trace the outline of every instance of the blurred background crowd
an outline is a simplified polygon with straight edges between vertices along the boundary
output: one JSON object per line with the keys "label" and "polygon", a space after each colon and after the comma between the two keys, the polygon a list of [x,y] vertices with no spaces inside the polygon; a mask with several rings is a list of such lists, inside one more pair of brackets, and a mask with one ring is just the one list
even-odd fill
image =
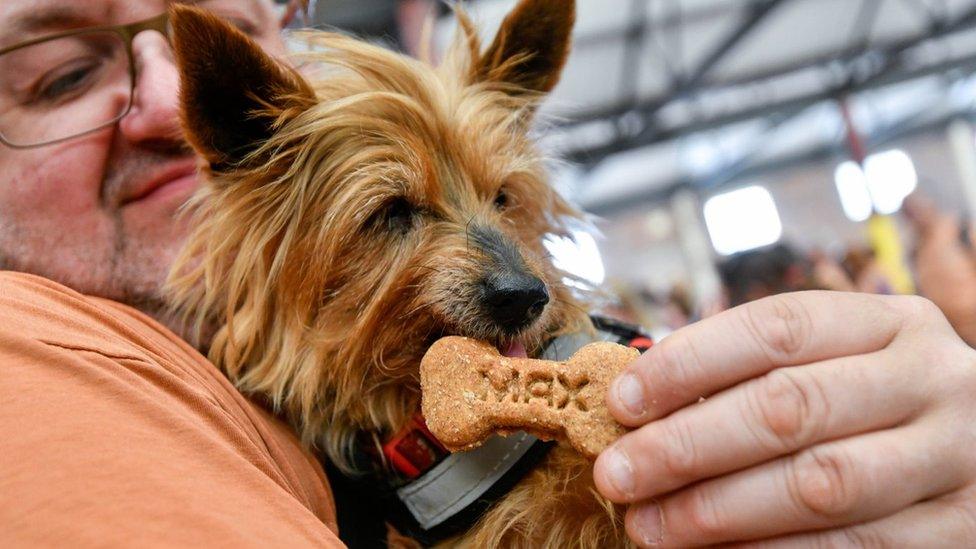
{"label": "blurred background crowd", "polygon": [[[648,327],[658,338],[687,323],[749,300],[793,290],[824,289],[880,293],[921,293],[935,301],[966,340],[976,344],[976,250],[969,219],[976,206],[976,0],[579,0],[573,52],[562,81],[542,110],[546,121],[537,128],[541,145],[553,158],[554,183],[563,195],[592,215],[595,227],[581,226],[572,241],[553,239],[549,249],[563,267],[607,292],[607,311]],[[420,52],[429,36],[435,57],[451,40],[455,25],[448,5],[437,0],[319,0],[311,2],[308,24],[350,32],[412,54]],[[489,37],[515,0],[467,0],[464,4]]]}

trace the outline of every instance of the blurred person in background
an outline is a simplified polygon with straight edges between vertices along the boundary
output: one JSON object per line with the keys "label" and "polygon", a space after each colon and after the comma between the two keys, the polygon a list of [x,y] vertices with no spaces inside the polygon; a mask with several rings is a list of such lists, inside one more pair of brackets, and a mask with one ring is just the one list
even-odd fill
{"label": "blurred person in background", "polygon": [[686,325],[694,319],[694,307],[691,294],[683,283],[675,283],[666,295],[622,281],[611,281],[607,283],[611,287],[610,295],[614,296],[605,306],[599,309],[601,314],[651,330],[655,333],[668,333]]}
{"label": "blurred person in background", "polygon": [[976,249],[973,245],[973,228],[962,221],[958,216],[938,210],[931,201],[923,197],[914,197],[905,203],[905,213],[916,232],[916,246],[913,264],[919,291],[923,295],[932,300],[943,312],[953,327],[970,346],[976,346]]}
{"label": "blurred person in background", "polygon": [[810,254],[811,268],[811,275],[820,288],[835,291],[856,291],[854,284],[841,264],[834,260],[827,254],[820,250],[815,250]]}
{"label": "blurred person in background", "polygon": [[855,291],[887,295],[894,293],[892,284],[881,268],[876,259],[874,251],[867,247],[857,246],[849,248],[843,257],[841,264],[853,283]]}
{"label": "blurred person in background", "polygon": [[687,285],[683,283],[677,283],[671,289],[665,299],[665,317],[668,328],[672,330],[682,327],[694,320],[695,313],[692,296]]}
{"label": "blurred person in background", "polygon": [[732,306],[774,295],[790,292],[817,289],[880,294],[887,295],[893,293],[890,282],[879,267],[871,250],[863,247],[853,247],[847,250],[842,261],[838,262],[822,251],[816,249],[805,256],[789,244],[779,244],[769,248],[744,252],[731,257],[719,264],[719,270],[725,290]]}
{"label": "blurred person in background", "polygon": [[757,300],[769,296],[788,292],[820,288],[812,278],[811,263],[790,245],[778,244],[772,247],[744,252],[735,255],[723,261],[719,266],[719,272],[731,306]]}

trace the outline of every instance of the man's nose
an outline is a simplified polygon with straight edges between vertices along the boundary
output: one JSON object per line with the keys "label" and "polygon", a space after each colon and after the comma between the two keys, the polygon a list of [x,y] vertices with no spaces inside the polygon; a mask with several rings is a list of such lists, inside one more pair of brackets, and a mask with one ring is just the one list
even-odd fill
{"label": "man's nose", "polygon": [[179,122],[179,76],[174,62],[173,53],[165,37],[157,31],[144,31],[133,39],[133,58],[136,70],[136,82],[130,111],[120,122],[120,130],[128,141],[135,143],[182,140],[182,132]]}

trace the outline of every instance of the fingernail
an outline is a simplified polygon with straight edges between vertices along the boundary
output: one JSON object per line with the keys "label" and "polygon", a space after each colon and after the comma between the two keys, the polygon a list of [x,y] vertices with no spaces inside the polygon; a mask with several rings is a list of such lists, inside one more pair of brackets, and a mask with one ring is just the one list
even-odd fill
{"label": "fingernail", "polygon": [[649,504],[637,510],[635,514],[635,525],[639,535],[645,545],[659,545],[663,540],[663,518],[661,508],[656,504]]}
{"label": "fingernail", "polygon": [[608,479],[617,492],[627,498],[633,498],[635,489],[634,471],[632,464],[628,456],[622,451],[615,447],[613,447],[609,450],[606,465]]}
{"label": "fingernail", "polygon": [[618,400],[622,403],[629,413],[636,417],[642,416],[646,410],[643,391],[643,385],[636,375],[632,373],[625,373],[615,381],[614,389]]}

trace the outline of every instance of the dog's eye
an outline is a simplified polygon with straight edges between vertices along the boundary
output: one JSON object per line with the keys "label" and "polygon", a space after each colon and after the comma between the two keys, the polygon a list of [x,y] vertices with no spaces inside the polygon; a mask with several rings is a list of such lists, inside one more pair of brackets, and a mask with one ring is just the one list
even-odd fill
{"label": "dog's eye", "polygon": [[403,233],[407,233],[413,226],[415,220],[416,210],[406,199],[401,198],[397,198],[386,206],[382,213],[382,219],[386,229],[392,232]]}
{"label": "dog's eye", "polygon": [[494,200],[494,205],[498,210],[502,210],[506,208],[509,200],[507,195],[504,190],[500,190],[496,196]]}

